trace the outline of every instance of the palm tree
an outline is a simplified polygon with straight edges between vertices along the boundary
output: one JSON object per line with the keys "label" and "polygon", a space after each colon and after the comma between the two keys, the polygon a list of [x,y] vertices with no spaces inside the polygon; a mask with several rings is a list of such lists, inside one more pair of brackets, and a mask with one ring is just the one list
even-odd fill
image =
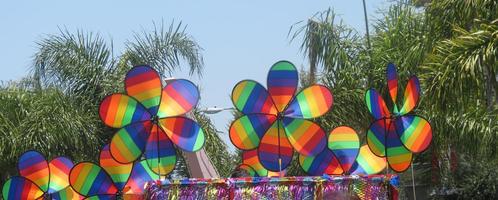
{"label": "palm tree", "polygon": [[[0,140],[2,144],[0,148],[1,155],[0,166],[4,169],[13,169],[6,173],[2,171],[1,181],[5,179],[9,174],[14,174],[15,165],[18,156],[28,149],[37,149],[51,157],[58,155],[67,155],[76,161],[87,160],[96,160],[100,147],[112,137],[114,131],[104,126],[100,121],[98,114],[98,109],[100,102],[106,95],[123,91],[122,81],[127,71],[137,64],[148,64],[153,67],[165,78],[177,70],[184,68],[184,62],[191,75],[202,75],[203,66],[202,49],[197,43],[185,30],[185,26],[173,22],[166,30],[163,24],[159,27],[155,26],[151,32],[144,31],[135,35],[133,40],[127,42],[125,52],[121,55],[114,55],[112,41],[108,41],[97,34],[78,31],[74,34],[66,30],[61,30],[59,34],[49,36],[37,43],[37,51],[33,60],[33,66],[31,75],[21,82],[4,85],[0,90],[1,106],[3,110],[0,116]],[[207,117],[198,112],[194,112],[205,132],[207,140],[205,146],[217,169],[223,175],[228,174],[226,169],[230,168],[230,155]],[[177,167],[177,173],[181,176],[188,175],[184,162],[180,162]]]}

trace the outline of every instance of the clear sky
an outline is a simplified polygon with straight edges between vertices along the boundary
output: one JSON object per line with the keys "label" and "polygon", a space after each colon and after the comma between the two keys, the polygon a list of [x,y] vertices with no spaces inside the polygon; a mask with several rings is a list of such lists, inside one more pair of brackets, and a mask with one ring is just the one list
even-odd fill
{"label": "clear sky", "polygon": [[[65,27],[71,31],[80,30],[96,32],[113,42],[115,55],[119,55],[123,50],[125,41],[133,39],[133,33],[153,28],[153,22],[169,24],[172,20],[180,21],[188,25],[187,30],[202,47],[205,65],[203,78],[190,77],[184,72],[179,72],[173,75],[177,78],[189,78],[199,85],[201,89],[200,107],[231,107],[230,93],[234,85],[239,81],[245,79],[254,79],[265,85],[268,68],[278,60],[289,60],[298,67],[307,66],[307,62],[299,50],[299,42],[290,43],[287,36],[290,26],[297,22],[308,19],[317,12],[332,8],[345,23],[363,33],[365,29],[363,14],[362,0],[253,0],[249,1],[217,0],[193,1],[189,0],[165,1],[133,1],[129,0],[113,1],[92,0],[76,1],[65,1],[61,0],[45,1],[34,0],[30,1],[0,1],[0,61],[0,81],[15,80],[28,74],[33,55],[36,50],[36,42],[48,34],[58,33],[58,27]],[[232,115],[228,112],[211,115],[217,128],[229,146],[233,147],[229,141],[227,131]],[[385,0],[367,0],[367,8],[370,22],[378,16],[377,10],[390,4]]]}

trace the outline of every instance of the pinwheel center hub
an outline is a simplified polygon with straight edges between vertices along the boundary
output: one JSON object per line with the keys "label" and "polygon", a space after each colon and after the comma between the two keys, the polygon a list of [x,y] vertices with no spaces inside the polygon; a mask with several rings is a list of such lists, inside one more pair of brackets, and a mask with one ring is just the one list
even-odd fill
{"label": "pinwheel center hub", "polygon": [[153,124],[158,124],[159,118],[156,114],[155,116],[152,116],[151,121]]}
{"label": "pinwheel center hub", "polygon": [[284,117],[284,112],[279,112],[277,115],[277,120],[282,120]]}

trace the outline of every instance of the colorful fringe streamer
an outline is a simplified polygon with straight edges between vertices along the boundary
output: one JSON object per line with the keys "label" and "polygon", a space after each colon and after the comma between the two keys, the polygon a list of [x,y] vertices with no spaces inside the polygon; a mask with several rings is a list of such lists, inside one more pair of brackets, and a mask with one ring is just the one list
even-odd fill
{"label": "colorful fringe streamer", "polygon": [[373,199],[397,199],[398,183],[398,175],[342,176],[329,176],[325,175],[320,177],[274,177],[270,178],[266,177],[237,178],[217,179],[197,179],[167,180],[152,182],[147,183],[144,196],[145,199],[179,199],[183,200],[206,199],[313,199],[360,199],[364,200]]}

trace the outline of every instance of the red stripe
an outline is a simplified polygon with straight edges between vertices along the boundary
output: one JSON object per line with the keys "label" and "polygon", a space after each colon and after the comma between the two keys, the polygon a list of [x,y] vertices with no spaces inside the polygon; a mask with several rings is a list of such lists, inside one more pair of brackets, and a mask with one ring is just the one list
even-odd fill
{"label": "red stripe", "polygon": [[145,81],[143,80],[159,79],[159,77],[156,72],[151,70],[134,76],[128,77],[127,76],[125,81],[126,87],[129,87]]}

